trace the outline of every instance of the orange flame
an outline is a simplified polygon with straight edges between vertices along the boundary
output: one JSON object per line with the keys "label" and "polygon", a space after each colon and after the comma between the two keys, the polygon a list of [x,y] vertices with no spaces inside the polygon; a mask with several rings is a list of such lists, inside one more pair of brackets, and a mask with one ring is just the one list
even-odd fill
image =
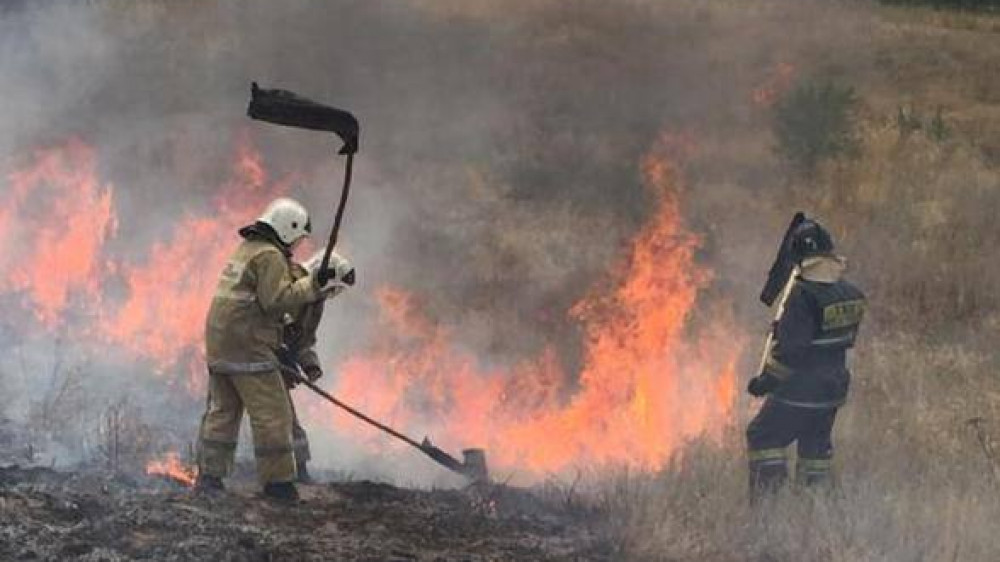
{"label": "orange flame", "polygon": [[[510,367],[484,368],[473,353],[456,345],[454,334],[425,314],[417,297],[389,286],[376,291],[380,312],[377,336],[367,351],[344,362],[335,392],[371,415],[411,432],[425,431],[442,444],[485,446],[494,468],[524,468],[536,474],[582,465],[623,465],[654,469],[664,466],[690,438],[718,436],[729,420],[735,397],[735,363],[741,349],[725,313],[692,321],[701,293],[712,280],[712,273],[694,259],[701,241],[686,229],[681,218],[682,173],[678,165],[697,148],[686,137],[664,136],[641,162],[640,172],[654,204],[650,220],[631,243],[621,263],[607,273],[607,279],[567,312],[584,330],[582,366],[575,374],[566,370],[553,348]],[[76,140],[62,147],[38,153],[30,166],[8,177],[11,188],[0,202],[0,292],[23,291],[37,316],[48,326],[59,324],[69,306],[81,302],[89,316],[100,319],[99,328],[84,334],[148,360],[163,370],[187,359],[192,368],[188,389],[201,389],[202,328],[217,275],[234,243],[233,233],[285,186],[269,184],[258,155],[244,141],[232,180],[223,187],[211,213],[186,215],[168,239],[154,246],[138,264],[103,260],[102,251],[116,230],[111,187],[99,183],[92,150]],[[190,475],[175,456],[150,464],[149,473]],[[127,295],[118,306],[109,307],[102,289],[119,280]],[[376,435],[338,415],[337,421],[360,437]],[[40,214],[38,201],[50,201],[47,211]]]}
{"label": "orange flame", "polygon": [[103,267],[100,257],[104,244],[116,228],[110,186],[102,186],[97,179],[94,152],[77,139],[61,147],[36,151],[30,165],[7,176],[10,189],[7,199],[0,203],[0,267],[7,275],[0,281],[0,291],[24,291],[38,319],[49,328],[58,324],[72,296],[78,295],[85,299],[99,300],[101,285],[100,274]]}
{"label": "orange flame", "polygon": [[[584,364],[574,384],[550,350],[505,372],[482,370],[473,356],[456,348],[448,330],[423,316],[413,297],[392,287],[378,291],[382,316],[377,333],[385,334],[366,355],[346,361],[340,372],[336,393],[376,416],[410,429],[426,429],[445,443],[486,446],[494,466],[524,468],[536,473],[561,470],[576,465],[623,465],[654,469],[664,466],[685,441],[705,434],[718,436],[727,423],[735,400],[735,364],[740,351],[724,318],[698,330],[689,325],[700,292],[711,281],[711,273],[694,260],[700,240],[682,227],[679,199],[680,172],[670,158],[690,151],[690,143],[681,137],[664,137],[642,162],[644,182],[657,204],[651,220],[632,242],[626,259],[608,274],[619,283],[603,293],[600,288],[572,308],[569,314],[584,326]],[[336,418],[343,428],[351,422]]]}
{"label": "orange flame", "polygon": [[197,474],[197,468],[185,465],[181,460],[178,453],[173,451],[167,453],[163,459],[150,461],[146,466],[145,471],[146,475],[153,475],[162,476],[189,487],[194,485]]}
{"label": "orange flame", "polygon": [[[93,327],[75,330],[76,337],[97,344],[111,344],[137,358],[150,361],[159,371],[186,365],[192,375],[186,385],[193,390],[203,387],[202,341],[204,320],[219,272],[235,243],[234,231],[256,215],[265,202],[285,189],[289,180],[271,185],[259,156],[244,135],[240,141],[231,179],[221,188],[212,209],[198,214],[189,213],[179,220],[171,236],[149,249],[144,260],[134,263],[106,257],[105,247],[118,231],[111,186],[99,181],[94,150],[76,139],[55,148],[36,151],[29,164],[7,175],[8,190],[0,199],[0,293],[23,293],[26,306],[49,330],[66,323],[71,306],[81,317],[95,320]],[[105,292],[113,285],[124,288],[124,299],[109,298]]]}
{"label": "orange flame", "polygon": [[204,322],[218,276],[235,243],[234,232],[247,223],[281,187],[269,185],[260,157],[245,140],[241,143],[232,179],[224,186],[216,200],[214,213],[208,216],[188,215],[179,221],[172,236],[166,241],[154,245],[145,262],[135,265],[126,265],[121,268],[128,295],[123,305],[102,322],[105,339],[139,356],[149,358],[161,369],[176,365],[182,357],[188,357],[191,364],[191,376],[187,385],[193,389],[201,389],[203,384],[202,345]]}

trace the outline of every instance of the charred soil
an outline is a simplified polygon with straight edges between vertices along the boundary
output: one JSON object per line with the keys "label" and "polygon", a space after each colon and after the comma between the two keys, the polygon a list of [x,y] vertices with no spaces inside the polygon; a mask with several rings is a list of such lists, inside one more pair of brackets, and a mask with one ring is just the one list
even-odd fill
{"label": "charred soil", "polygon": [[234,490],[211,496],[199,495],[165,480],[129,477],[96,471],[58,472],[46,468],[0,467],[0,560],[176,561],[199,560],[235,561],[392,560],[604,560],[612,557],[589,515],[570,512],[525,491],[502,486],[448,490],[412,490],[366,481],[332,483],[300,487],[304,501],[287,507],[258,498],[250,483],[237,484]]}

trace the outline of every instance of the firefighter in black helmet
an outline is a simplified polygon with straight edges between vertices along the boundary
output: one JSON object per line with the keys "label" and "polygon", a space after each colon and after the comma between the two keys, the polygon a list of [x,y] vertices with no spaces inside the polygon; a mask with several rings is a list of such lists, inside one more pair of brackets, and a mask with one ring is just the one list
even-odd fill
{"label": "firefighter in black helmet", "polygon": [[865,307],[865,298],[861,291],[843,279],[847,261],[835,254],[832,236],[818,223],[799,214],[789,230],[778,260],[786,260],[790,267],[787,283],[778,303],[779,311],[761,371],[748,385],[748,393],[767,399],[746,430],[751,497],[758,497],[762,491],[773,490],[788,479],[787,449],[794,441],[797,445],[796,480],[807,485],[826,482],[829,478],[833,453],[831,434],[838,409],[844,402],[848,391],[850,375],[846,365],[847,351],[853,347]]}

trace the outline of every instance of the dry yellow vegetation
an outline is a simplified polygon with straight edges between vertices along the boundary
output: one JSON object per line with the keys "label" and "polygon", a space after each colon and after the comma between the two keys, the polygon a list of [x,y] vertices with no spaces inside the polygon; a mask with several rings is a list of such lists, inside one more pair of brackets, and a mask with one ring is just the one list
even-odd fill
{"label": "dry yellow vegetation", "polygon": [[[355,109],[365,122],[365,175],[369,206],[352,217],[352,239],[376,276],[398,280],[424,300],[430,314],[487,363],[513,362],[552,345],[570,367],[579,359],[579,332],[570,321],[549,321],[601,281],[650,211],[637,167],[663,133],[682,133],[696,145],[684,164],[683,218],[705,241],[697,258],[716,273],[706,301],[732,303],[740,335],[762,332],[771,315],[756,300],[779,234],[795,209],[806,209],[831,227],[872,305],[854,363],[854,389],[837,427],[839,487],[832,496],[789,491],[755,512],[746,504],[742,429],[755,405],[744,397],[724,443],[697,443],[660,474],[624,474],[571,499],[596,505],[613,525],[604,529],[618,559],[714,562],[1000,561],[1000,457],[995,456],[1000,429],[1000,269],[993,257],[1000,242],[1000,16],[888,7],[865,1],[775,0],[447,0],[314,2],[105,1],[101,19],[69,2],[1,24],[7,36],[45,37],[45,51],[13,51],[2,69],[11,78],[0,148],[16,155],[69,130],[85,131],[107,156],[101,166],[146,209],[194,201],[215,186],[232,150],[226,132],[245,126],[242,105],[248,80],[258,76]],[[789,170],[774,153],[772,98],[811,79],[852,86],[858,97],[858,156],[825,163],[809,178]],[[279,177],[330,161],[329,146],[289,136],[262,146]],[[146,214],[133,212],[123,219],[122,231],[152,235],[136,225]],[[350,311],[337,322],[365,324],[375,310]],[[740,374],[748,379],[756,362],[752,341]],[[358,341],[353,333],[336,344],[338,354]],[[315,189],[312,204],[332,207]]]}
{"label": "dry yellow vegetation", "polygon": [[[745,469],[740,458],[741,425],[753,412],[748,402],[723,447],[698,446],[674,468],[654,477],[626,476],[603,497],[621,523],[616,534],[624,557],[636,560],[730,561],[883,561],[920,560],[979,561],[1000,559],[1000,542],[993,523],[1000,517],[997,440],[1000,435],[1000,356],[995,352],[1000,325],[1000,270],[994,257],[1000,239],[1000,73],[1000,19],[991,16],[844,4],[824,16],[823,24],[854,29],[796,60],[797,69],[825,68],[825,75],[854,86],[862,102],[858,122],[860,150],[857,158],[828,163],[812,178],[786,174],[778,185],[764,185],[776,176],[764,174],[757,193],[747,193],[745,179],[717,178],[714,186],[728,197],[699,197],[700,216],[729,217],[714,219],[720,247],[737,246],[740,233],[727,207],[734,202],[753,220],[777,225],[794,208],[810,209],[828,222],[854,266],[852,275],[868,292],[873,306],[853,363],[854,383],[849,404],[841,411],[836,437],[839,486],[833,495],[791,490],[757,511],[744,502]],[[764,141],[747,130],[744,137],[719,140],[706,153],[705,170],[721,161],[752,167],[771,158]],[[948,132],[945,136],[898,126],[899,110],[918,113],[928,122],[939,109]]]}

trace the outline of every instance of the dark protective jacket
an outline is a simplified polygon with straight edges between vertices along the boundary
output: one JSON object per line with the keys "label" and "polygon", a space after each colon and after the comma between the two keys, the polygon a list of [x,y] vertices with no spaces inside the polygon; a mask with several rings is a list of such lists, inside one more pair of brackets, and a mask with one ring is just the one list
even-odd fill
{"label": "dark protective jacket", "polygon": [[775,400],[796,406],[819,408],[838,407],[846,398],[850,381],[850,374],[846,364],[847,351],[853,347],[865,307],[865,297],[859,289],[841,278],[842,262],[826,257],[812,260],[832,260],[828,262],[808,261],[803,264],[803,271],[797,279],[785,303],[784,313],[775,327],[776,345],[765,365],[765,371],[779,378],[781,382],[772,395]]}

